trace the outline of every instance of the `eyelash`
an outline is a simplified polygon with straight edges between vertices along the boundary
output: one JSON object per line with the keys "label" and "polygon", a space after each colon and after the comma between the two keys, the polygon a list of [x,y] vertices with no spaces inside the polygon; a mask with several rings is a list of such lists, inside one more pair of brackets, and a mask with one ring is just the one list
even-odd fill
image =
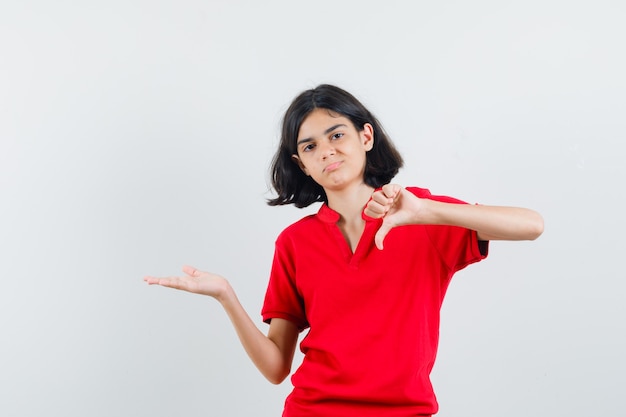
{"label": "eyelash", "polygon": [[[330,136],[331,141],[332,140],[336,140],[341,139],[344,135],[344,133],[337,132]],[[307,144],[303,149],[304,152],[307,152],[311,150],[315,147],[315,144]]]}

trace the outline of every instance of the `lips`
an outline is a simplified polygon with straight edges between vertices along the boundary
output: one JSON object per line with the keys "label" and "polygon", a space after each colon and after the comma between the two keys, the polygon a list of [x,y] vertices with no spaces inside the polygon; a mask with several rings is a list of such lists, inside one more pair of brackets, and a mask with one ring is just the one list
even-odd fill
{"label": "lips", "polygon": [[336,162],[335,162],[328,165],[324,168],[324,172],[331,172],[337,169],[343,163],[340,161]]}

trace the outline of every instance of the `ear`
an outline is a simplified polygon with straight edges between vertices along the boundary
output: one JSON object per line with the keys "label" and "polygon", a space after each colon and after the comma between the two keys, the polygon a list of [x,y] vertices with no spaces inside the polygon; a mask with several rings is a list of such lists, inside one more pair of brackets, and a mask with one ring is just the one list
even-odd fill
{"label": "ear", "polygon": [[363,129],[360,133],[363,145],[364,145],[366,152],[371,150],[373,148],[374,142],[374,132],[373,127],[370,123],[366,123],[363,125]]}
{"label": "ear", "polygon": [[292,159],[300,168],[307,176],[311,176],[310,175],[308,171],[302,162],[298,155],[293,154],[291,157]]}

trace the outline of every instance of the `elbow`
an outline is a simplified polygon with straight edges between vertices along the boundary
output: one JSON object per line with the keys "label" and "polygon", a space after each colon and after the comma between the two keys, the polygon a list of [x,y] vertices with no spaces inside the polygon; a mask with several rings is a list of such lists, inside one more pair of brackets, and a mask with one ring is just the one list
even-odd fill
{"label": "elbow", "polygon": [[529,225],[528,230],[528,240],[534,240],[541,236],[544,230],[544,222],[543,218],[540,214],[535,212],[532,221]]}
{"label": "elbow", "polygon": [[285,377],[281,378],[267,378],[270,383],[274,385],[280,385],[285,379]]}
{"label": "elbow", "polygon": [[282,383],[289,375],[291,370],[289,369],[284,369],[279,371],[268,374],[265,375],[266,379],[271,383],[275,385],[278,385]]}
{"label": "elbow", "polygon": [[275,363],[271,366],[259,368],[262,372],[263,376],[271,383],[275,385],[279,385],[290,375],[291,371],[291,362],[287,361],[282,363]]}

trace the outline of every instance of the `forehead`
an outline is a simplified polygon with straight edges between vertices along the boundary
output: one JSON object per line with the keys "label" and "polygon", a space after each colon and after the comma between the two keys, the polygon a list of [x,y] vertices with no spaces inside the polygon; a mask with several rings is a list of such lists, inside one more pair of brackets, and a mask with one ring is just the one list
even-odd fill
{"label": "forehead", "polygon": [[324,135],[325,131],[331,127],[339,124],[343,124],[349,127],[353,127],[351,121],[346,117],[336,112],[322,108],[317,108],[310,113],[303,121],[300,127],[297,137],[298,140],[304,138],[313,138]]}

